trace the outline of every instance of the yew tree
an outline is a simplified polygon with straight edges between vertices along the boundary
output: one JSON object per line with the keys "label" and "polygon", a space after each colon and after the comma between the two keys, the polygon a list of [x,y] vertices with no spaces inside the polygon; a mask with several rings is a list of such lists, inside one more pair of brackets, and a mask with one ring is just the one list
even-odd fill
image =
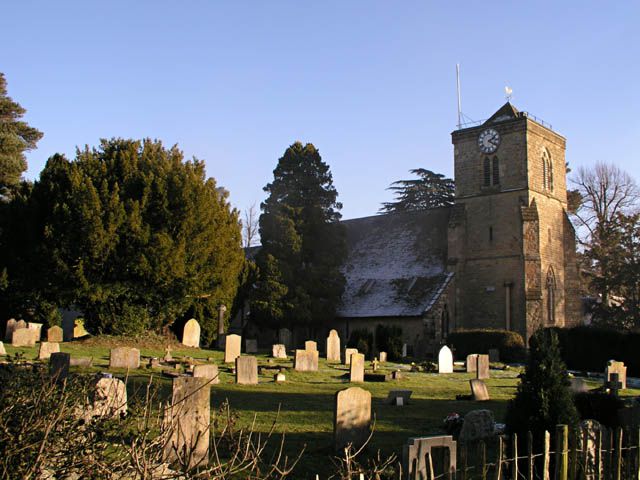
{"label": "yew tree", "polygon": [[256,260],[259,272],[252,303],[252,314],[256,322],[275,327],[293,327],[297,325],[316,327],[333,318],[346,281],[340,270],[346,252],[344,230],[340,222],[342,205],[337,201],[338,193],[334,187],[330,167],[325,163],[314,145],[296,142],[287,149],[275,168],[273,181],[264,187],[269,196],[261,205],[262,213],[259,220],[259,229],[262,246]]}

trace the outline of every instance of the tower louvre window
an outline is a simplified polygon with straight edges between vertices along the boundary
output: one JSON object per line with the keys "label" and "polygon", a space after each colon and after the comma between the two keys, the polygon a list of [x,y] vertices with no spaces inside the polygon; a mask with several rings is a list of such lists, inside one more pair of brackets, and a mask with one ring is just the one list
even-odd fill
{"label": "tower louvre window", "polygon": [[494,157],[493,160],[493,172],[492,170],[493,178],[493,185],[499,185],[500,183],[499,165],[499,161],[498,157]]}
{"label": "tower louvre window", "polygon": [[484,186],[490,186],[491,182],[491,167],[490,163],[491,163],[489,158],[485,158],[484,161]]}

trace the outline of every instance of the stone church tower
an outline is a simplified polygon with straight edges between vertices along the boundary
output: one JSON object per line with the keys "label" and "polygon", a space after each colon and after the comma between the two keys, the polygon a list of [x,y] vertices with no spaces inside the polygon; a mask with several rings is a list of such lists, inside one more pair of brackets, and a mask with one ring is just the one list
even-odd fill
{"label": "stone church tower", "polygon": [[450,301],[453,328],[497,328],[517,331],[527,338],[540,326],[570,326],[580,323],[581,312],[574,230],[566,213],[567,203],[565,154],[565,139],[542,122],[507,103],[482,125],[454,131],[451,136],[454,147],[456,198],[449,222],[448,243],[448,269],[455,273],[453,297]]}

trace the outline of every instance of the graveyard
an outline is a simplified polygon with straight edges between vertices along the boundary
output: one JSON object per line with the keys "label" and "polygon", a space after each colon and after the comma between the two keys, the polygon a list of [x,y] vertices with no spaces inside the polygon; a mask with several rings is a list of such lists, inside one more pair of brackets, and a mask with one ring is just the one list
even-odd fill
{"label": "graveyard", "polygon": [[[334,409],[336,393],[350,387],[360,387],[371,394],[371,425],[374,431],[366,452],[402,456],[402,447],[410,437],[444,436],[443,420],[454,413],[463,416],[473,410],[491,410],[497,423],[503,422],[508,401],[514,396],[522,368],[489,361],[488,355],[471,355],[444,368],[445,373],[429,372],[408,358],[398,362],[365,360],[361,353],[343,351],[340,363],[327,361],[326,354],[320,354],[314,342],[307,342],[305,350],[274,349],[246,355],[244,345],[238,358],[225,358],[225,351],[193,347],[152,337],[138,342],[134,339],[104,336],[57,343],[55,350],[70,356],[69,374],[90,376],[106,371],[125,382],[129,399],[143,396],[150,381],[157,391],[158,399],[165,402],[171,399],[172,383],[175,378],[216,377],[211,382],[210,410],[215,418],[215,412],[227,401],[238,418],[238,426],[247,427],[253,423],[256,432],[268,432],[275,422],[275,433],[286,433],[285,451],[292,457],[304,447],[305,453],[296,470],[301,475],[328,475],[333,465],[328,460],[334,456]],[[43,343],[33,346],[4,345],[7,354],[15,359],[46,365],[47,359],[38,360]],[[484,401],[474,401],[470,396],[470,381],[483,383],[491,399]],[[257,375],[248,374],[246,380],[236,379],[235,369],[254,371]],[[640,390],[628,388],[620,391],[621,396],[639,396]],[[227,357],[238,355],[237,345],[226,345]],[[585,387],[598,388],[603,380],[593,379],[585,382]],[[403,397],[400,406],[391,399],[394,394]],[[351,354],[349,366],[344,360],[346,352]],[[288,354],[286,358],[274,358],[284,353]],[[167,363],[167,355],[173,360]]]}

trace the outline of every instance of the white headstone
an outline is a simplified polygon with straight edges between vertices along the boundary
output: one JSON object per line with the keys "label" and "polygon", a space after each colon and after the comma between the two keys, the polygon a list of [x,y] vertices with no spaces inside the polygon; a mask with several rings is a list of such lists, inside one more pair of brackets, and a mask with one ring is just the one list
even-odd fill
{"label": "white headstone", "polygon": [[448,346],[444,345],[440,350],[438,356],[438,373],[453,373],[453,356],[451,351]]}

